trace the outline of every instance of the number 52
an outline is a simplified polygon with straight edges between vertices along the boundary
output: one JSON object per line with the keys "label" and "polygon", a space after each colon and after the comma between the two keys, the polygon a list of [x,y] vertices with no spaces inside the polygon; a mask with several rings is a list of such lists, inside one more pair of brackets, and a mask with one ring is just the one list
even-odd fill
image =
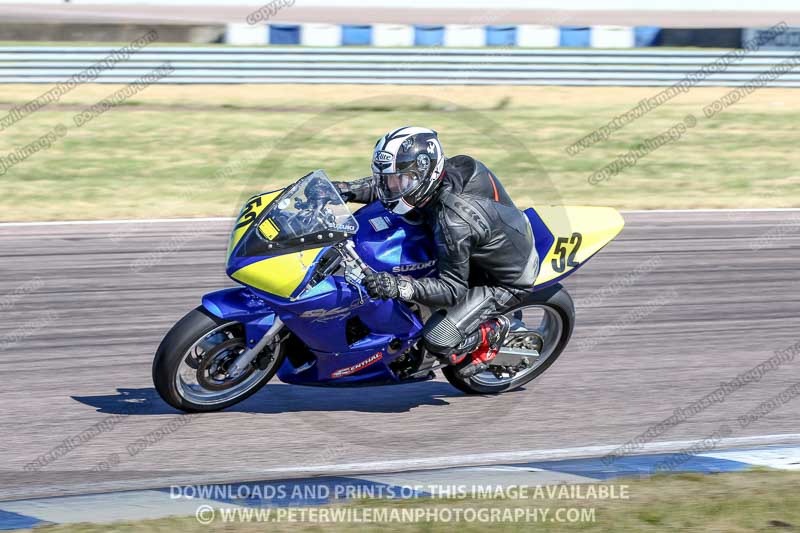
{"label": "number 52", "polygon": [[[582,235],[576,231],[569,237],[558,237],[554,250],[558,257],[554,257],[550,262],[554,271],[559,273],[564,272],[567,266],[571,267],[575,267],[579,264],[574,260],[582,241]],[[571,245],[571,251],[568,251],[567,244]]]}
{"label": "number 52", "polygon": [[256,217],[256,213],[254,211],[255,207],[260,207],[262,202],[260,197],[255,197],[249,201],[244,209],[240,215],[239,220],[235,227],[237,229],[250,225],[254,221]]}

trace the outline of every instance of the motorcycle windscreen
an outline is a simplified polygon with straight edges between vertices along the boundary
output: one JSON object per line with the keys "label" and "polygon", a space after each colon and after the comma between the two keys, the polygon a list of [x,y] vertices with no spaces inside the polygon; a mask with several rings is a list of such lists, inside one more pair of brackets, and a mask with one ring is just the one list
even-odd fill
{"label": "motorcycle windscreen", "polygon": [[347,238],[358,230],[358,223],[334,186],[322,169],[311,173],[283,191],[262,210],[242,239],[242,243],[235,252],[238,257],[247,257],[267,255],[284,254],[334,244]]}

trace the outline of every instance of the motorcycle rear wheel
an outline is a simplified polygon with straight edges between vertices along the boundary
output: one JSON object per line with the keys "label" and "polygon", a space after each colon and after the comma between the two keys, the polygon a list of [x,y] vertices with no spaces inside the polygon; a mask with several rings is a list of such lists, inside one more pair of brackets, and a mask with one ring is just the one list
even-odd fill
{"label": "motorcycle rear wheel", "polygon": [[575,310],[571,296],[559,283],[547,288],[534,292],[517,305],[511,308],[505,313],[512,321],[521,317],[528,311],[539,310],[542,316],[539,324],[512,332],[506,340],[507,344],[514,339],[518,339],[528,333],[530,337],[539,339],[541,343],[540,352],[533,365],[505,378],[498,378],[491,369],[466,379],[458,375],[454,366],[447,366],[442,369],[444,376],[454,386],[467,394],[495,394],[516,389],[535,379],[550,367],[561,354],[570,339],[575,324]]}
{"label": "motorcycle rear wheel", "polygon": [[187,412],[210,412],[224,409],[242,401],[256,392],[273,377],[283,360],[280,343],[272,354],[261,354],[259,357],[271,356],[263,369],[254,361],[241,375],[232,378],[227,377],[226,369],[247,346],[243,325],[239,322],[224,320],[213,315],[200,306],[187,314],[168,332],[157,349],[153,363],[152,376],[155,387],[162,399],[175,408]]}

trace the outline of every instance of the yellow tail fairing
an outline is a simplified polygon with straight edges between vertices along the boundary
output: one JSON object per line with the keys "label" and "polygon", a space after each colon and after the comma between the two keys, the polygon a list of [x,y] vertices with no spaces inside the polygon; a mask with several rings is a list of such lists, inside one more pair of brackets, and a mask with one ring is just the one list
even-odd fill
{"label": "yellow tail fairing", "polygon": [[231,277],[239,282],[271,294],[285,298],[290,298],[307,277],[308,270],[315,262],[325,247],[312,249],[266,258],[250,264],[232,273]]}
{"label": "yellow tail fairing", "polygon": [[236,246],[258,216],[284,189],[280,189],[251,197],[244,206],[237,220],[231,235],[227,255],[229,257]]}
{"label": "yellow tail fairing", "polygon": [[616,209],[604,207],[579,207],[550,206],[532,208],[551,235],[544,235],[544,228],[534,228],[537,241],[548,242],[552,239],[552,243],[544,255],[540,249],[540,270],[534,286],[540,286],[564,277],[577,268],[617,236],[624,227],[624,220]]}

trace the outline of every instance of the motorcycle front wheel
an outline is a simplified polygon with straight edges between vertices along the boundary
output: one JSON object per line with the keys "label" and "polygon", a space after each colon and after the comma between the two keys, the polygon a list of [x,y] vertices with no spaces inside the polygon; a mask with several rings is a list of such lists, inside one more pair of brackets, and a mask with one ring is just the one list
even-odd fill
{"label": "motorcycle front wheel", "polygon": [[575,320],[575,311],[572,299],[566,290],[558,283],[550,287],[532,293],[520,303],[508,310],[506,314],[512,323],[512,329],[505,341],[504,346],[525,349],[535,349],[539,354],[529,367],[513,371],[504,368],[491,366],[485,371],[468,378],[459,376],[454,366],[445,366],[442,371],[447,380],[458,389],[469,394],[495,394],[516,389],[535,379],[551,366],[564,350],[571,336]]}
{"label": "motorcycle front wheel", "polygon": [[176,323],[163,339],[156,352],[152,369],[152,376],[155,387],[162,399],[175,408],[188,412],[206,412],[217,411],[241,402],[256,392],[274,376],[282,361],[281,345],[277,344],[274,351],[268,346],[240,375],[230,376],[227,371],[237,356],[247,349],[244,326],[239,322],[220,319],[208,312],[202,306],[193,310]]}

